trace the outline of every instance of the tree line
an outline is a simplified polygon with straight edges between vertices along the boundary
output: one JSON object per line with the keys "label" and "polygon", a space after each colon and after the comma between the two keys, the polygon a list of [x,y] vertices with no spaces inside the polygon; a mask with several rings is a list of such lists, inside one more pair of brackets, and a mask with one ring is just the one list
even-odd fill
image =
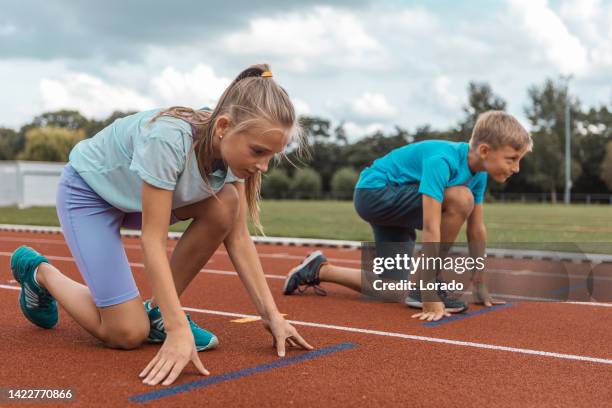
{"label": "tree line", "polygon": [[[434,129],[428,125],[417,127],[413,133],[397,125],[391,133],[377,132],[362,137],[349,143],[343,123],[333,126],[331,121],[323,117],[303,116],[300,121],[310,146],[310,156],[302,159],[290,146],[287,157],[276,160],[264,178],[262,193],[266,198],[309,198],[330,197],[349,200],[360,171],[375,160],[397,147],[424,140],[437,139],[456,141],[468,141],[478,114],[493,109],[505,111],[508,103],[485,82],[470,82],[467,88],[467,103],[462,107],[463,117],[457,124],[445,129]],[[527,102],[524,109],[534,141],[534,150],[523,159],[520,173],[512,177],[503,186],[490,180],[489,193],[547,193],[554,202],[564,187],[565,108],[567,102],[570,108],[572,141],[572,193],[597,194],[609,194],[612,190],[612,109],[608,106],[584,107],[579,99],[569,94],[566,80],[562,79],[548,78],[542,84],[530,86],[527,92]],[[115,112],[103,120],[88,119],[75,110],[61,110],[41,114],[18,130],[0,127],[0,160],[66,161],[71,148],[83,138],[91,137],[117,119],[134,112]]]}

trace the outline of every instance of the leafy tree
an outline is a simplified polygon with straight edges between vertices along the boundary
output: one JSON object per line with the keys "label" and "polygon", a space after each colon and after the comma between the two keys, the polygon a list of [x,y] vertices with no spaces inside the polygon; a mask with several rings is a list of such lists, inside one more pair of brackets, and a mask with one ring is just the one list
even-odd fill
{"label": "leafy tree", "polygon": [[288,198],[290,193],[291,179],[287,175],[285,171],[281,169],[273,169],[264,175],[262,186],[262,197],[273,199],[281,199]]}
{"label": "leafy tree", "polygon": [[465,141],[464,136],[455,129],[451,129],[444,131],[433,130],[430,125],[424,125],[417,128],[412,138],[414,142],[418,142],[426,140],[437,140],[460,141]]}
{"label": "leafy tree", "polygon": [[60,111],[47,112],[35,117],[30,125],[33,127],[59,127],[73,130],[82,129],[86,129],[88,124],[89,120],[77,111],[73,110],[58,110]]}
{"label": "leafy tree", "polygon": [[0,160],[12,160],[16,159],[18,153],[24,148],[25,144],[25,138],[16,132],[12,129],[6,128],[0,128]]}
{"label": "leafy tree", "polygon": [[[341,146],[333,142],[331,137],[330,130],[331,125],[330,121],[322,118],[311,116],[302,116],[299,120],[301,126],[308,141],[309,150],[310,154],[302,159],[298,158],[296,153],[292,152],[288,154],[289,161],[280,162],[277,167],[284,168],[287,173],[291,176],[297,171],[291,163],[298,166],[308,166],[316,169],[321,176],[322,180],[322,187],[326,192],[329,188],[329,184],[334,171],[339,166],[343,164],[337,162],[341,157]],[[336,137],[342,137],[343,130],[336,128],[335,133]]]}
{"label": "leafy tree", "polygon": [[80,112],[73,110],[57,110],[59,111],[46,112],[37,116],[29,123],[23,126],[20,131],[20,135],[25,136],[28,130],[33,128],[48,127],[54,127],[65,128],[71,130],[75,130],[82,129],[85,133],[86,137],[92,137],[102,129],[110,124],[117,119],[135,113],[134,111],[115,111],[107,118],[100,121],[86,118]]}
{"label": "leafy tree", "polygon": [[311,116],[303,116],[299,118],[299,122],[304,131],[306,136],[308,139],[310,144],[313,144],[317,142],[326,141],[330,139],[330,121],[322,118]]}
{"label": "leafy tree", "polygon": [[31,128],[26,134],[26,141],[25,150],[19,155],[19,159],[24,160],[67,162],[69,153],[76,144],[86,136],[82,129],[74,130],[63,128],[47,126],[40,128]]}
{"label": "leafy tree", "polygon": [[294,198],[301,199],[311,199],[318,198],[321,193],[321,177],[316,171],[310,168],[303,168],[296,171],[291,184],[291,188]]}
{"label": "leafy tree", "polygon": [[461,107],[465,114],[465,118],[459,124],[459,131],[463,136],[463,140],[469,140],[477,119],[480,114],[490,110],[505,110],[507,105],[506,101],[499,96],[495,95],[490,85],[485,82],[470,82],[468,86],[468,104]]}
{"label": "leafy tree", "polygon": [[[534,143],[533,153],[524,160],[532,162],[534,173],[529,175],[531,181],[543,190],[550,192],[552,201],[556,202],[557,193],[564,184],[565,108],[566,102],[570,103],[570,113],[571,117],[570,130],[572,134],[576,135],[576,120],[580,112],[580,104],[578,100],[569,98],[567,84],[561,80],[556,82],[548,78],[542,86],[533,86],[528,89],[529,103],[524,110],[532,126]],[[579,177],[582,170],[580,164],[576,159],[578,151],[574,142],[573,144],[571,169],[573,182]]]}
{"label": "leafy tree", "polygon": [[357,172],[351,167],[343,167],[334,173],[331,182],[331,190],[333,194],[334,198],[343,199],[351,199],[353,195],[354,189],[359,177]]}
{"label": "leafy tree", "polygon": [[576,181],[572,191],[590,193],[603,192],[607,191],[606,185],[600,176],[602,169],[601,167],[606,153],[606,145],[612,141],[612,114],[606,106],[602,106],[597,109],[591,108],[587,111],[580,114],[577,119],[577,133],[574,137],[578,150],[577,160],[580,162],[582,171],[580,176]]}
{"label": "leafy tree", "polygon": [[90,121],[77,111],[73,110],[57,110],[59,111],[47,112],[37,116],[29,124],[23,125],[19,132],[24,138],[27,133],[31,129],[47,127],[63,128],[71,130],[81,129],[86,130],[90,124]]}
{"label": "leafy tree", "polygon": [[345,146],[348,144],[348,140],[345,129],[344,128],[344,121],[334,128],[334,133],[335,141],[340,144]]}
{"label": "leafy tree", "polygon": [[[346,163],[351,166],[360,170],[369,165],[375,160],[385,155],[395,149],[408,144],[411,139],[407,131],[399,127],[395,127],[395,134],[387,135],[379,131],[356,142],[346,147],[345,151]],[[336,168],[344,166],[346,164],[339,164]]]}
{"label": "leafy tree", "polygon": [[114,111],[110,116],[105,119],[101,121],[93,120],[88,123],[88,127],[84,130],[86,130],[87,137],[92,137],[100,131],[106,127],[111,124],[116,120],[136,113],[136,111]]}
{"label": "leafy tree", "polygon": [[606,152],[601,167],[601,171],[600,176],[603,181],[606,185],[609,190],[612,190],[612,142],[608,142],[606,148]]}

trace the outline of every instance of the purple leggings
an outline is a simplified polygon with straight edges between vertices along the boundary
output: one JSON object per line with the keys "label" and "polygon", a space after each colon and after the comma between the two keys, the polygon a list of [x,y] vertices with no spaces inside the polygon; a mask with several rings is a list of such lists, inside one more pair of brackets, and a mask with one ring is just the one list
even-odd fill
{"label": "purple leggings", "polygon": [[[126,213],[112,206],[96,193],[68,163],[64,168],[59,183],[56,201],[56,208],[64,236],[81,274],[92,294],[95,303],[99,308],[120,304],[135,298],[139,295],[121,239],[120,227],[140,229],[142,224],[142,213]],[[172,212],[171,224],[179,221]]]}

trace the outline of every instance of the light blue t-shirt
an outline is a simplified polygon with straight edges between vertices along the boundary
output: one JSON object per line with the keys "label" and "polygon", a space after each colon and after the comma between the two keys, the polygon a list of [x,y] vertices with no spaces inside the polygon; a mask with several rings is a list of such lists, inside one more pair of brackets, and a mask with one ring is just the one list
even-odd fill
{"label": "light blue t-shirt", "polygon": [[[79,142],[70,153],[69,163],[96,193],[113,206],[125,212],[142,212],[141,188],[144,181],[158,188],[174,191],[172,208],[176,209],[210,197],[211,193],[200,174],[194,149],[191,125],[187,122],[177,118],[162,115],[150,124],[150,119],[160,110],[152,110],[138,113],[116,120],[93,137]],[[217,170],[208,175],[209,184],[215,192],[219,191],[225,183],[239,181],[228,168]]]}
{"label": "light blue t-shirt", "polygon": [[363,170],[355,188],[381,188],[391,184],[401,184],[419,183],[419,193],[427,195],[442,203],[445,188],[455,186],[464,185],[472,191],[475,204],[483,203],[487,180],[487,172],[472,173],[468,165],[468,143],[437,140],[431,140],[414,143],[395,149],[385,156],[374,161],[372,165]]}

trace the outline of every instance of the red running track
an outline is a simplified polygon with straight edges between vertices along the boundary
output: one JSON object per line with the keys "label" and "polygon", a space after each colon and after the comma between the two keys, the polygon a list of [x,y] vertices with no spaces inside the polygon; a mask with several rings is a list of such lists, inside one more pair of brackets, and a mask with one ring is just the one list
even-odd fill
{"label": "red running track", "polygon": [[[147,406],[180,407],[200,405],[213,406],[316,406],[452,406],[513,407],[536,406],[605,407],[612,401],[612,308],[594,305],[526,302],[434,327],[427,327],[409,316],[415,312],[399,304],[368,301],[343,288],[327,284],[329,295],[324,298],[313,294],[286,297],[281,294],[284,274],[309,252],[309,248],[258,245],[270,286],[281,311],[294,321],[301,334],[320,349],[349,341],[357,347],[150,401]],[[9,254],[21,244],[28,244],[48,256],[53,264],[74,279],[82,281],[62,236],[56,234],[1,233],[0,238],[0,305],[2,309],[0,353],[3,368],[0,372],[0,387],[74,389],[75,399],[60,406],[141,406],[129,397],[165,388],[144,386],[136,376],[154,355],[159,346],[148,344],[137,350],[123,351],[108,349],[76,325],[64,311],[60,309],[60,324],[53,330],[39,329],[23,318],[19,309],[17,284],[13,282],[9,268]],[[190,308],[194,320],[217,334],[222,345],[216,350],[199,354],[212,375],[221,375],[277,361],[269,336],[258,322],[234,323],[228,313],[252,316],[255,312],[224,251],[219,250],[181,298],[183,306]],[[151,294],[141,264],[142,256],[137,239],[125,239],[127,250],[142,296]],[[324,251],[335,263],[359,267],[360,251],[330,249]],[[183,384],[202,379],[190,365],[176,383]],[[522,268],[520,261],[500,260],[503,268]],[[305,351],[291,350],[287,357],[302,355]],[[14,406],[42,406],[20,402]]]}

